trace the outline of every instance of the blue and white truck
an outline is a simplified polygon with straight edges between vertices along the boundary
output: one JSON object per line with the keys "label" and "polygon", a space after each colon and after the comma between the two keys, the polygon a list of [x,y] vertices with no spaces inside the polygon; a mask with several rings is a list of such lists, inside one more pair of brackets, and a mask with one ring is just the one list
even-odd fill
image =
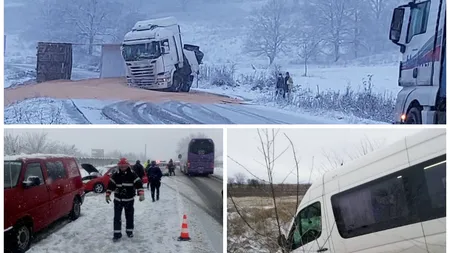
{"label": "blue and white truck", "polygon": [[398,85],[402,87],[397,97],[394,122],[402,124],[446,124],[446,67],[445,55],[446,43],[446,0],[414,0],[394,9],[389,36],[391,41],[400,47],[400,51],[402,54],[402,59],[400,63]]}

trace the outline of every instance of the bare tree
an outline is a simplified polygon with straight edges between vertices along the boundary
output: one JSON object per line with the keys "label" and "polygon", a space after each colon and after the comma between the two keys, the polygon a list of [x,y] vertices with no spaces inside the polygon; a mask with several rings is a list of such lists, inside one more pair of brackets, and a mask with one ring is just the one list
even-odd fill
{"label": "bare tree", "polygon": [[[231,202],[234,206],[235,210],[246,226],[250,228],[255,235],[262,238],[261,243],[264,243],[269,252],[276,252],[281,248],[277,243],[277,238],[283,234],[282,229],[286,222],[291,221],[283,221],[281,218],[281,211],[278,206],[277,197],[275,191],[274,177],[275,167],[275,163],[279,157],[285,153],[290,147],[293,153],[295,164],[294,170],[297,170],[297,181],[299,186],[298,174],[299,170],[298,164],[298,160],[294,146],[290,139],[285,135],[291,145],[277,153],[274,145],[279,132],[278,130],[258,129],[258,133],[260,144],[259,151],[265,160],[260,164],[266,169],[268,180],[264,180],[252,174],[253,173],[244,166],[230,157],[231,160],[235,162],[254,177],[259,182],[267,182],[268,186],[268,194],[271,199],[271,204],[274,206],[273,213],[270,218],[276,220],[271,224],[266,224],[266,221],[263,221],[262,228],[257,229],[258,224],[252,224],[249,217],[245,214],[236,202],[232,191],[228,191]],[[289,212],[291,217],[295,217],[295,215],[298,204],[293,211]],[[239,242],[229,240],[229,245],[241,244],[243,242],[237,243]],[[287,252],[283,246],[282,248],[283,252]],[[297,202],[301,201],[297,196]],[[235,176],[238,182],[238,175]],[[237,247],[242,247],[242,245],[238,245]],[[298,186],[296,190],[300,190]],[[230,220],[227,224],[231,224]]]}
{"label": "bare tree", "polygon": [[102,40],[101,38],[104,36],[114,37],[114,30],[117,23],[114,22],[119,13],[117,10],[121,7],[119,1],[111,0],[78,0],[66,5],[65,13],[66,13],[68,21],[73,23],[75,27],[74,32],[85,41],[88,43],[88,54],[92,56],[94,43]]}
{"label": "bare tree", "polygon": [[279,54],[279,53],[284,51],[286,47],[286,42],[290,26],[289,21],[288,9],[286,7],[286,0],[268,0],[268,2],[263,6],[255,11],[253,15],[250,19],[251,27],[246,41],[245,48],[246,52],[253,54],[256,56],[265,56],[269,58],[269,64],[272,64],[274,60]]}
{"label": "bare tree", "polygon": [[[303,61],[304,67],[304,76],[307,76],[307,65],[310,58],[315,56],[319,53],[320,49],[320,45],[323,40],[321,32],[310,26],[304,26],[301,28],[299,27],[295,29],[297,32],[293,37],[294,39],[293,44],[297,49],[297,54],[299,58]],[[297,24],[301,24],[303,22],[297,22]]]}
{"label": "bare tree", "polygon": [[349,31],[349,25],[348,18],[350,14],[348,0],[319,0],[315,1],[306,1],[304,8],[305,17],[308,21],[310,25],[315,27],[318,31],[326,36],[325,39],[332,47],[334,61],[338,61],[341,54],[341,47]]}
{"label": "bare tree", "polygon": [[20,136],[11,134],[9,133],[5,133],[4,140],[4,149],[5,155],[21,154],[23,148],[23,144],[21,139]]}
{"label": "bare tree", "polygon": [[235,181],[237,185],[242,185],[246,183],[247,178],[245,174],[240,172],[238,173],[236,173],[235,177]]}
{"label": "bare tree", "polygon": [[76,156],[80,156],[81,152],[77,148],[76,146],[52,140],[48,138],[48,134],[44,132],[27,132],[20,135],[15,135],[11,133],[5,133],[4,141],[5,154],[9,155],[14,154],[34,154],[38,153],[59,154],[63,154]]}
{"label": "bare tree", "polygon": [[23,151],[28,154],[39,153],[45,153],[53,144],[49,142],[47,133],[43,132],[37,133],[39,132],[28,132],[23,135],[23,139],[24,147]]}

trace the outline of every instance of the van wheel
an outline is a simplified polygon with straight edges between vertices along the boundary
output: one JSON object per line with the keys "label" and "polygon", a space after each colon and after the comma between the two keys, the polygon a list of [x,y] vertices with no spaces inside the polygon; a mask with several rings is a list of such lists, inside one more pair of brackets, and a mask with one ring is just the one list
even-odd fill
{"label": "van wheel", "polygon": [[422,124],[421,111],[416,107],[412,107],[408,112],[406,118],[406,124]]}
{"label": "van wheel", "polygon": [[98,183],[94,185],[94,192],[97,193],[103,193],[104,189],[104,187],[102,183]]}
{"label": "van wheel", "polygon": [[78,198],[75,198],[74,200],[72,209],[70,213],[70,218],[71,220],[75,220],[79,218],[81,213],[81,203]]}
{"label": "van wheel", "polygon": [[31,244],[31,239],[32,235],[31,228],[28,226],[24,224],[19,224],[15,229],[14,227],[15,244],[14,246],[15,250],[14,252],[22,253],[27,251],[29,248]]}

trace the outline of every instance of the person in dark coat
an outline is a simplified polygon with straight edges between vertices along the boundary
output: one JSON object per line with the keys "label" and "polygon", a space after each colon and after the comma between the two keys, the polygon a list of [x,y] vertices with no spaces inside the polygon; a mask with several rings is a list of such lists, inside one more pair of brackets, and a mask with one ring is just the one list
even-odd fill
{"label": "person in dark coat", "polygon": [[138,176],[141,180],[141,182],[145,174],[144,172],[144,168],[142,164],[141,165],[140,160],[137,160],[134,166],[133,165],[133,170]]}
{"label": "person in dark coat", "polygon": [[284,86],[285,80],[281,73],[278,74],[278,75],[276,87],[276,96],[278,96],[281,92],[281,96],[282,95],[284,99],[285,97],[285,90]]}
{"label": "person in dark coat", "polygon": [[144,191],[142,182],[138,175],[131,170],[130,165],[126,159],[122,158],[118,163],[119,170],[111,175],[106,192],[106,201],[108,205],[111,200],[110,194],[114,191],[114,226],[113,241],[117,241],[122,237],[121,226],[121,222],[122,210],[125,209],[126,227],[126,233],[128,237],[133,237],[134,221],[134,198],[137,189],[140,201],[144,201]]}
{"label": "person in dark coat", "polygon": [[152,160],[151,165],[147,173],[148,178],[151,189],[151,191],[152,201],[155,202],[155,189],[156,191],[156,200],[159,200],[160,193],[160,189],[162,174],[161,169],[157,166],[155,161],[153,161]]}
{"label": "person in dark coat", "polygon": [[175,167],[172,159],[170,159],[170,160],[167,166],[168,166],[169,174],[170,177],[172,174],[175,176]]}

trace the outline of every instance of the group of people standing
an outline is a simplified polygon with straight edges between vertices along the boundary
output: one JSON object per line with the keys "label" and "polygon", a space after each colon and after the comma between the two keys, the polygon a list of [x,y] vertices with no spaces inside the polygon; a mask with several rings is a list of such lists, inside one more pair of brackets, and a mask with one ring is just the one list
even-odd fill
{"label": "group of people standing", "polygon": [[[145,201],[144,192],[143,180],[146,171],[148,181],[147,186],[147,190],[151,189],[152,202],[155,202],[155,191],[156,193],[156,201],[159,201],[160,193],[161,179],[163,175],[161,170],[156,163],[157,162],[148,160],[146,168],[137,159],[135,165],[131,166],[125,157],[118,162],[118,171],[112,174],[109,181],[106,193],[106,201],[107,203],[111,202],[111,193],[114,192],[114,230],[113,241],[116,242],[122,237],[121,222],[122,211],[125,210],[126,226],[126,233],[128,237],[133,237],[134,221],[134,198],[137,194],[139,197],[139,201]],[[174,170],[173,161],[171,161],[172,166],[168,165],[170,174],[175,174]]]}
{"label": "group of people standing", "polygon": [[293,88],[293,80],[289,73],[290,72],[286,72],[284,77],[282,73],[280,73],[278,74],[276,86],[276,96],[282,95],[283,98],[286,98],[286,95],[288,95],[292,92]]}

